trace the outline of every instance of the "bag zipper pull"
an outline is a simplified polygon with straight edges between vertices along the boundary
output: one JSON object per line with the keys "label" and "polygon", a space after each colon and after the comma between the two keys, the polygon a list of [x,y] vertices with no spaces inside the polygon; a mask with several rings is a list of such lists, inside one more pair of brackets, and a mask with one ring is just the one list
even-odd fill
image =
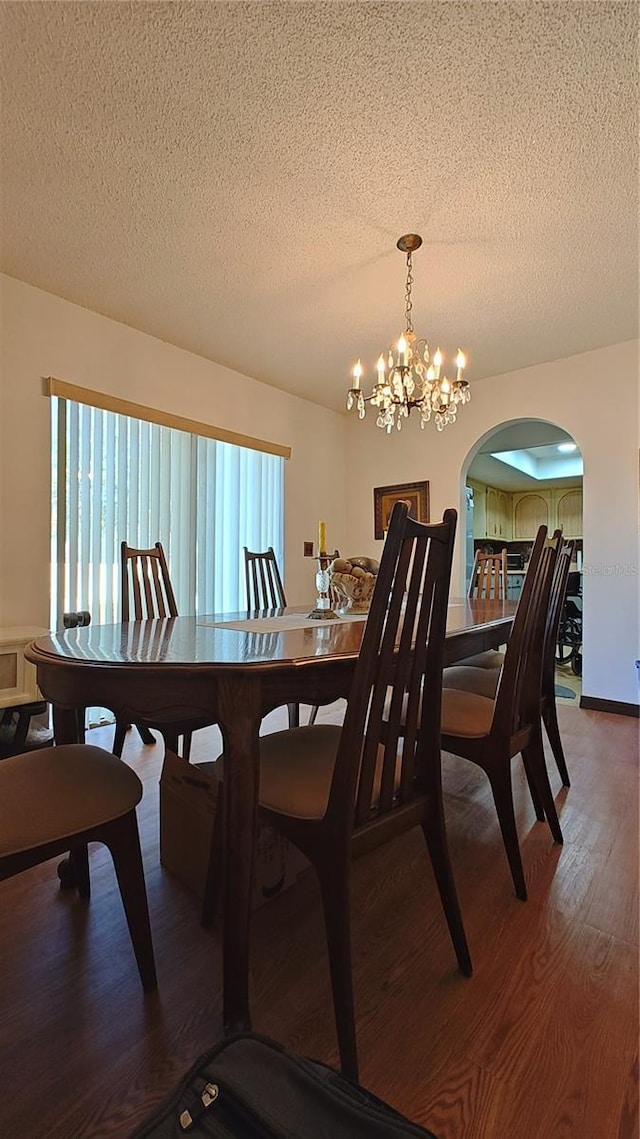
{"label": "bag zipper pull", "polygon": [[202,1114],[215,1102],[219,1094],[219,1088],[217,1084],[207,1083],[201,1093],[200,1098],[200,1102],[202,1106],[198,1105],[194,1106],[191,1110],[185,1109],[179,1114],[179,1125],[183,1131],[189,1131]]}

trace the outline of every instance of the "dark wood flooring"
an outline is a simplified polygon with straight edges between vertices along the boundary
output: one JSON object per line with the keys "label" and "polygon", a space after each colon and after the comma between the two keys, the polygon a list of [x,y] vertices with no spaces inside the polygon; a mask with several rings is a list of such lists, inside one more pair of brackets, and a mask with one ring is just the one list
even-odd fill
{"label": "dark wood flooring", "polygon": [[[514,897],[488,786],[482,773],[463,761],[445,756],[445,786],[450,843],[475,970],[471,980],[458,974],[420,832],[409,834],[355,864],[353,880],[355,980],[362,1082],[443,1139],[636,1139],[638,1132],[638,724],[633,719],[564,707],[559,711],[573,787],[565,793],[550,764],[566,845],[554,846],[546,826],[536,823],[519,765],[515,775],[518,822],[529,889],[527,904]],[[198,901],[159,866],[157,809],[161,746],[143,747],[136,732],[130,732],[124,753],[146,783],[140,818],[159,979],[159,993],[143,998],[108,854],[92,846],[92,900],[88,906],[56,888],[55,863],[35,869],[0,885],[0,1135],[20,1139],[109,1139],[126,1136],[221,1031],[219,936],[200,929]],[[296,885],[254,915],[252,983],[254,1026],[299,1051],[335,1063],[336,1049],[318,889],[309,872]],[[195,739],[195,760],[218,754],[215,728]],[[95,729],[91,741],[109,746],[112,729]],[[280,710],[270,717],[271,728],[282,721]]]}

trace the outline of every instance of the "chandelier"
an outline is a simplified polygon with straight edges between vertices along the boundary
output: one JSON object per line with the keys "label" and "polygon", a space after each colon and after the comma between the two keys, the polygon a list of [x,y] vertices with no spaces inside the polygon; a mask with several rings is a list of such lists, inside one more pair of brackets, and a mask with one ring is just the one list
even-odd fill
{"label": "chandelier", "polygon": [[408,418],[414,408],[420,410],[420,424],[423,429],[432,416],[438,431],[456,420],[458,405],[468,403],[470,399],[469,385],[462,375],[467,360],[459,348],[455,362],[457,373],[455,381],[443,374],[444,357],[438,347],[431,358],[427,341],[415,335],[412,319],[412,253],[422,245],[422,238],[416,234],[406,234],[397,241],[397,247],[406,254],[407,272],[405,298],[405,330],[398,340],[396,347],[389,349],[387,355],[381,354],[377,362],[377,380],[370,396],[365,396],[361,388],[363,368],[359,358],[352,371],[353,383],[347,394],[347,410],[351,410],[355,404],[360,419],[364,419],[366,402],[371,402],[378,410],[376,425],[390,433],[395,425],[400,431],[403,419]]}

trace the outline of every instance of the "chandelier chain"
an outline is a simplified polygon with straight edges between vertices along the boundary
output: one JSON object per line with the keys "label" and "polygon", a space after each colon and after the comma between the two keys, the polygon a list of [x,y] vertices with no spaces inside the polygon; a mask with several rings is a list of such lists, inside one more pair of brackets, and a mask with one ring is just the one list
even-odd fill
{"label": "chandelier chain", "polygon": [[413,333],[414,331],[412,320],[412,286],[413,282],[412,269],[412,255],[410,250],[407,254],[407,273],[405,299],[405,308],[406,332]]}

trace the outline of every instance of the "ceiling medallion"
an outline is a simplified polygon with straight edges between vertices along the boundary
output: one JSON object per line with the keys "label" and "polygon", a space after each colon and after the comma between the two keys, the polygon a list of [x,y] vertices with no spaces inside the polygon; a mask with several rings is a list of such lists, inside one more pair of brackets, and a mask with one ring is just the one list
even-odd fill
{"label": "ceiling medallion", "polygon": [[412,321],[412,253],[422,245],[422,238],[416,234],[406,234],[398,240],[397,247],[406,254],[407,271],[405,297],[405,330],[398,340],[395,349],[390,347],[386,356],[382,352],[377,362],[377,380],[370,396],[365,396],[361,388],[363,369],[360,358],[352,369],[353,383],[347,394],[347,409],[351,410],[355,404],[360,419],[364,419],[366,402],[371,402],[378,410],[376,425],[390,433],[395,425],[399,431],[403,421],[414,408],[419,409],[421,428],[433,417],[438,432],[456,420],[458,405],[468,403],[470,399],[469,383],[462,376],[467,360],[459,348],[455,362],[457,370],[456,380],[450,380],[442,373],[444,358],[438,346],[431,358],[426,339],[416,337]]}

